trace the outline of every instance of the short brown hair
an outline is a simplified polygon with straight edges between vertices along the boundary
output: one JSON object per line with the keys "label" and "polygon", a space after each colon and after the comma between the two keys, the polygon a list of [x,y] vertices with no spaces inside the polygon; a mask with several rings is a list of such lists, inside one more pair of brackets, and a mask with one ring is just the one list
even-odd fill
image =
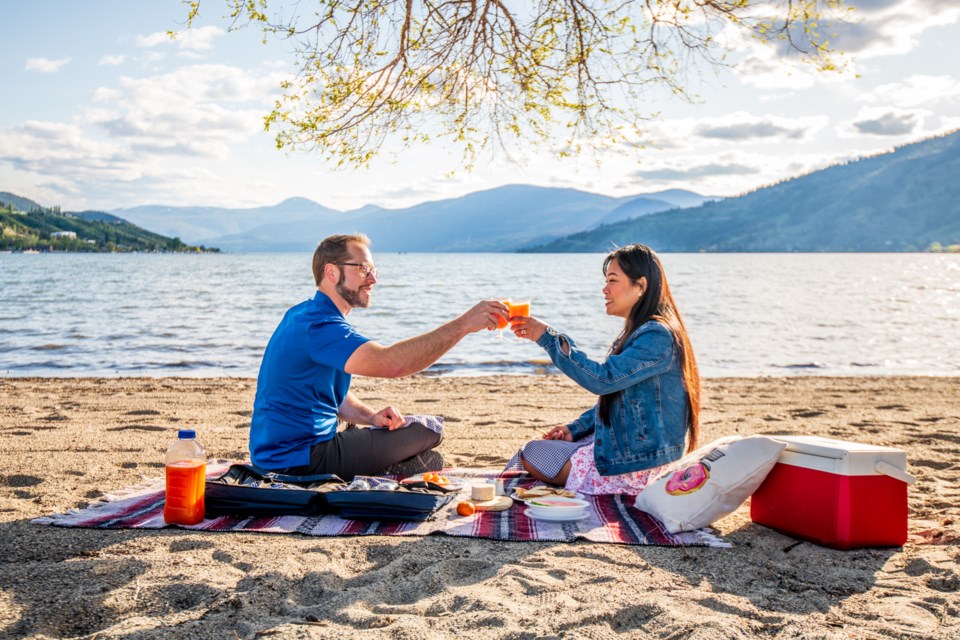
{"label": "short brown hair", "polygon": [[356,244],[366,247],[370,246],[370,239],[364,233],[355,233],[348,235],[336,235],[330,236],[321,241],[314,252],[312,266],[316,285],[319,286],[322,281],[324,266],[330,263],[335,264],[350,260],[349,245]]}

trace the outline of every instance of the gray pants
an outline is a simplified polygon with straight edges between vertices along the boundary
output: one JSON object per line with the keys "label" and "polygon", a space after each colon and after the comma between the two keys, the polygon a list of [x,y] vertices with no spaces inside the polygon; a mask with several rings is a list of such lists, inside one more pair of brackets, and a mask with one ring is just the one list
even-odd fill
{"label": "gray pants", "polygon": [[443,436],[415,421],[406,427],[391,431],[386,429],[352,428],[340,431],[331,439],[312,446],[310,464],[274,471],[291,475],[334,474],[347,481],[358,475],[377,475],[393,464],[406,460],[438,446]]}

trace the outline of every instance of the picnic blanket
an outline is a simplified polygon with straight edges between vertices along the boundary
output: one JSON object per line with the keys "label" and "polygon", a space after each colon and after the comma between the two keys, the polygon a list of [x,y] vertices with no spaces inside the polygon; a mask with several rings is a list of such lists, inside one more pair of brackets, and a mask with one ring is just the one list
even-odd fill
{"label": "picnic blanket", "polygon": [[[151,479],[137,486],[106,497],[85,509],[36,518],[33,523],[67,527],[117,529],[122,528],[158,529],[168,527],[205,531],[248,531],[264,533],[296,533],[313,536],[350,536],[373,535],[396,536],[422,536],[434,534],[512,541],[573,541],[579,539],[595,542],[633,545],[730,547],[707,529],[676,534],[668,533],[659,521],[634,507],[632,496],[609,495],[584,497],[591,505],[587,517],[579,521],[547,522],[533,519],[524,514],[525,505],[518,502],[506,511],[484,511],[465,517],[456,514],[457,501],[469,498],[469,483],[503,478],[508,495],[516,487],[530,488],[537,483],[525,472],[502,472],[486,469],[446,469],[444,475],[467,479],[462,498],[458,496],[427,520],[418,522],[365,521],[344,519],[336,515],[255,517],[225,516],[210,518],[191,526],[168,525],[163,521],[164,478]],[[216,477],[226,471],[230,463],[208,464],[208,477]]]}

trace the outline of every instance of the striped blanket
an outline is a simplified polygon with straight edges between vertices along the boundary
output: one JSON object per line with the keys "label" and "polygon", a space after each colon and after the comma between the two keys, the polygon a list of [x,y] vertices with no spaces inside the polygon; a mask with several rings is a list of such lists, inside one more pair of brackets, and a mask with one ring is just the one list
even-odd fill
{"label": "striped blanket", "polygon": [[[313,536],[350,536],[361,535],[422,536],[434,534],[513,541],[572,541],[581,539],[593,542],[635,545],[728,547],[726,543],[706,530],[669,534],[655,518],[633,507],[633,497],[612,495],[584,497],[592,504],[587,517],[579,521],[547,522],[533,519],[524,514],[525,506],[517,501],[509,510],[479,512],[466,518],[455,513],[458,497],[436,512],[430,519],[419,522],[388,522],[347,520],[334,515],[261,517],[224,516],[207,519],[196,525],[180,528],[207,531],[254,531],[264,533],[297,533]],[[111,496],[84,509],[34,519],[33,523],[69,527],[96,528],[138,528],[155,529],[167,526],[163,520],[164,480],[158,478]],[[465,478],[467,483],[502,478],[509,494],[516,487],[528,488],[536,484],[526,473],[473,469],[447,469],[445,475]],[[225,473],[229,463],[208,466],[210,478]],[[464,497],[468,496],[470,489],[464,488]]]}

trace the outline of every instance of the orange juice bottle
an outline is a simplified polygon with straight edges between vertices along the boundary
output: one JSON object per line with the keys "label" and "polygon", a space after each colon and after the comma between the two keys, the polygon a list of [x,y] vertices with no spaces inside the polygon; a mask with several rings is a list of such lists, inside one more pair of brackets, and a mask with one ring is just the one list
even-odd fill
{"label": "orange juice bottle", "polygon": [[196,524],[203,520],[205,509],[204,495],[206,471],[206,452],[196,438],[195,430],[179,430],[177,439],[168,449],[166,455],[166,488],[164,510],[164,519],[166,523],[189,525]]}

